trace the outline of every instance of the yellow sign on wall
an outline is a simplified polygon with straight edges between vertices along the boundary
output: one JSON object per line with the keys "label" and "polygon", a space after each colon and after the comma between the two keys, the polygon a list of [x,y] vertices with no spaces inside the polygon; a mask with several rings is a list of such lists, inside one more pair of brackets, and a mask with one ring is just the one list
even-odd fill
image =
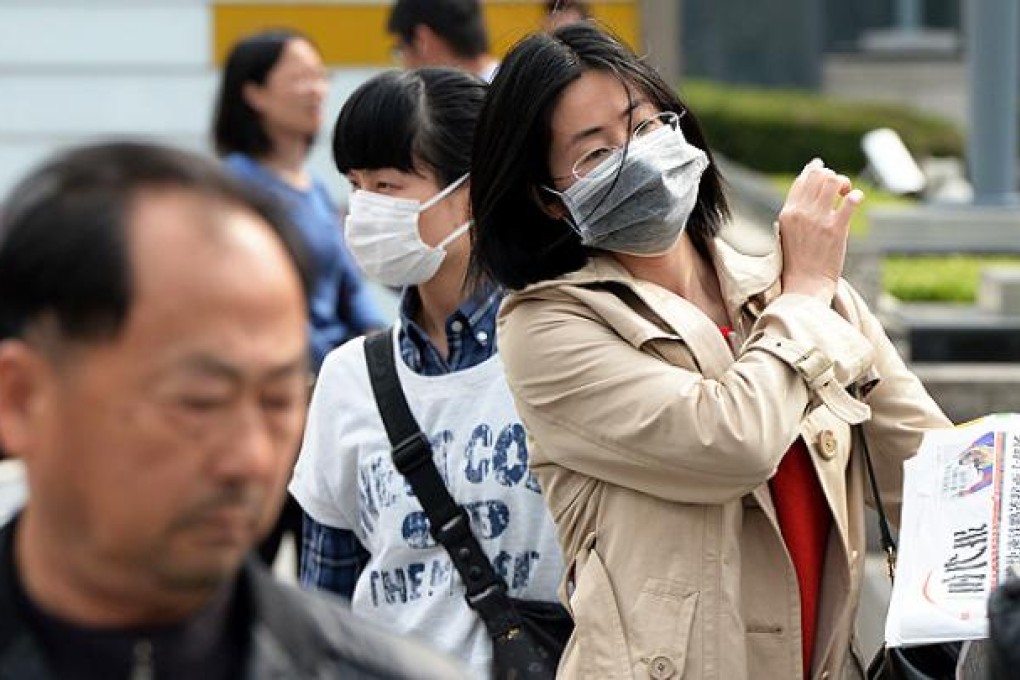
{"label": "yellow sign on wall", "polygon": [[[393,38],[385,32],[391,5],[377,2],[314,2],[302,3],[280,2],[217,2],[212,5],[213,33],[213,56],[216,64],[221,65],[233,44],[246,35],[270,28],[291,28],[308,35],[318,46],[326,63],[333,67],[381,66],[394,65],[392,58]],[[540,29],[544,15],[544,2],[514,1],[482,4],[494,55],[502,57],[514,43],[529,33]],[[638,11],[636,0],[590,2],[593,16],[636,49],[640,47]]]}

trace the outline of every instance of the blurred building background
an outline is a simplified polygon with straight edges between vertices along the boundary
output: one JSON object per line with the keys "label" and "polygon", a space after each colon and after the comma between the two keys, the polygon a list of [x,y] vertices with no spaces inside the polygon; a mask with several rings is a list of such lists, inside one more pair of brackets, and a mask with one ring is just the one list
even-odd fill
{"label": "blurred building background", "polygon": [[[156,138],[194,149],[209,149],[208,133],[221,61],[235,39],[265,27],[284,26],[299,29],[314,38],[332,72],[332,89],[325,120],[332,121],[346,96],[363,80],[382,69],[394,67],[391,38],[384,31],[391,1],[383,0],[226,1],[207,0],[0,0],[0,196],[34,163],[58,147],[104,136],[128,134]],[[539,1],[484,2],[488,27],[495,52],[502,55],[515,40],[540,26],[545,11]],[[640,45],[637,2],[631,0],[592,2],[593,14],[634,45]],[[318,144],[312,155],[313,170],[326,178],[336,177],[329,161],[328,144]]]}
{"label": "blurred building background", "polygon": [[[333,72],[333,89],[326,120],[331,119],[350,90],[373,72],[392,66],[391,40],[384,32],[389,0],[0,0],[0,193],[32,163],[57,146],[99,136],[126,133],[156,137],[194,148],[207,148],[207,131],[220,61],[234,39],[265,26],[283,25],[300,29],[315,38]],[[841,98],[899,103],[944,117],[964,128],[969,123],[964,0],[769,0],[602,0],[591,3],[594,15],[651,58],[668,79],[679,82],[682,76],[736,84],[808,89]],[[538,0],[490,0],[483,2],[495,53],[502,54],[517,39],[540,25],[544,9]],[[325,145],[319,145],[312,158],[315,169],[330,177]]]}

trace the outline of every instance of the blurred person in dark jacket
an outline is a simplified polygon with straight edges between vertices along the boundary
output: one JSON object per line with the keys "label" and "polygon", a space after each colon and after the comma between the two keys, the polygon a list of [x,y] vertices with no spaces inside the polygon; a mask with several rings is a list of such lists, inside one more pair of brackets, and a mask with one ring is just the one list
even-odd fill
{"label": "blurred person in dark jacket", "polygon": [[246,555],[269,528],[281,502],[302,429],[307,398],[308,340],[305,313],[309,276],[299,235],[277,209],[232,181],[211,161],[172,149],[132,143],[113,143],[73,150],[46,163],[13,190],[0,229],[0,446],[25,464],[30,494],[24,510],[0,529],[0,677],[40,679],[197,678],[446,678],[459,672],[431,652],[372,629],[340,605],[280,584]]}
{"label": "blurred person in dark jacket", "polygon": [[479,0],[397,0],[390,13],[387,30],[396,40],[394,52],[405,68],[417,68],[429,66],[444,66],[457,68],[474,74],[490,83],[498,67],[498,61],[491,55],[489,40]]}

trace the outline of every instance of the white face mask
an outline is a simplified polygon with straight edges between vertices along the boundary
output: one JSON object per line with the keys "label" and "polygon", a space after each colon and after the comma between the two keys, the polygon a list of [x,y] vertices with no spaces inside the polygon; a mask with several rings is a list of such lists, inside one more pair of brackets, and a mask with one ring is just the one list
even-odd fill
{"label": "white face mask", "polygon": [[432,278],[439,269],[446,255],[446,247],[469,230],[470,221],[459,226],[433,248],[421,241],[418,225],[418,216],[456,191],[469,178],[466,173],[423,204],[414,199],[406,199],[360,190],[355,191],[350,198],[349,212],[345,225],[346,243],[352,255],[367,276],[385,285],[399,287],[423,283]]}

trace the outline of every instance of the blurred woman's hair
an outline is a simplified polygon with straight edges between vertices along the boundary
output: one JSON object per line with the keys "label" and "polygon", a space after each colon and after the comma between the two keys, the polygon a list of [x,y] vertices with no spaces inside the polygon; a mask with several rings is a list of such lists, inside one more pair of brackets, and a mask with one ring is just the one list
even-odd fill
{"label": "blurred woman's hair", "polygon": [[279,61],[287,43],[293,40],[302,40],[314,45],[310,38],[296,31],[288,29],[272,29],[249,36],[241,40],[232,47],[225,64],[214,116],[213,139],[217,155],[224,156],[233,153],[241,153],[258,159],[274,151],[259,115],[250,105],[244,95],[244,87],[250,83],[265,85],[268,75]]}

